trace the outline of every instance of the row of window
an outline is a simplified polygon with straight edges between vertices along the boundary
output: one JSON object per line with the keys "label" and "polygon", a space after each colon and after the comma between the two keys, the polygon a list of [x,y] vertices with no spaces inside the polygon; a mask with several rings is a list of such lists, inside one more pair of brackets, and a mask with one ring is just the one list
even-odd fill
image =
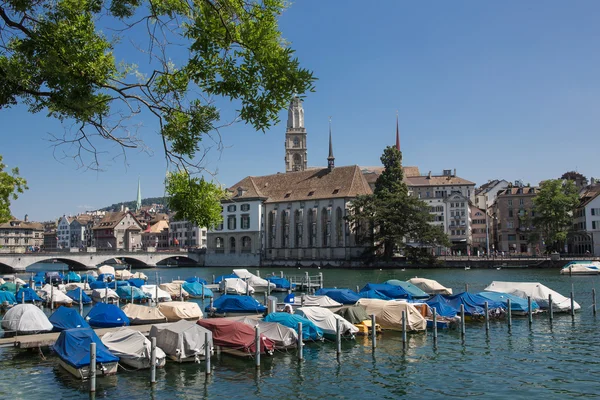
{"label": "row of window", "polygon": [[460,211],[460,212],[458,211],[454,212],[456,211],[451,211],[450,214],[451,217],[458,216],[466,216],[465,211]]}
{"label": "row of window", "polygon": [[[252,239],[248,236],[244,236],[241,240],[241,249],[240,249],[242,253],[247,253],[251,252],[252,243]],[[215,251],[218,253],[225,253],[225,243],[224,238],[220,237],[215,237]],[[229,237],[229,253],[236,253],[236,237]]]}
{"label": "row of window", "polygon": [[481,224],[484,225],[486,224],[486,220],[484,219],[473,219],[472,222],[473,225]]}
{"label": "row of window", "polygon": [[[249,211],[250,207],[250,205],[248,204],[241,204],[240,208],[242,212]],[[236,205],[232,204],[227,206],[227,212],[235,212],[236,210]]]}
{"label": "row of window", "polygon": [[[308,247],[315,247],[319,241],[317,231],[317,208],[308,209],[305,221],[304,214],[304,210],[295,210],[294,221],[293,225],[291,222],[290,210],[283,210],[278,227],[275,222],[276,212],[269,212],[267,223],[269,228],[268,243],[268,247],[275,247],[276,239],[279,234],[279,243],[280,247],[285,248],[292,247],[299,248],[304,246],[304,222],[306,222],[308,229]],[[344,225],[343,212],[339,206],[335,212],[335,217],[332,217],[332,208],[323,208],[321,212],[321,229],[322,233],[320,241],[322,247],[339,246],[343,246]],[[290,238],[290,229],[294,229],[293,242]],[[332,238],[332,227],[335,226],[335,238]]]}
{"label": "row of window", "polygon": [[[228,215],[227,218],[227,230],[235,230],[237,227],[237,215]],[[240,228],[246,230],[250,228],[250,214],[242,214],[240,217],[241,222],[240,224]],[[223,230],[223,222],[214,229],[217,231]]]}
{"label": "row of window", "polygon": [[[508,204],[509,207],[513,206],[513,199],[509,199],[507,200]],[[524,205],[524,199],[522,198],[519,199],[519,204],[520,206]]]}
{"label": "row of window", "polygon": [[458,203],[459,202],[455,203],[451,203],[450,207],[453,208],[465,207],[465,203],[464,202]]}
{"label": "row of window", "polygon": [[591,215],[595,216],[599,216],[600,214],[600,208],[592,208],[591,211]]}
{"label": "row of window", "polygon": [[466,235],[466,230],[462,229],[463,230],[451,230],[451,235],[455,236],[458,235]]}

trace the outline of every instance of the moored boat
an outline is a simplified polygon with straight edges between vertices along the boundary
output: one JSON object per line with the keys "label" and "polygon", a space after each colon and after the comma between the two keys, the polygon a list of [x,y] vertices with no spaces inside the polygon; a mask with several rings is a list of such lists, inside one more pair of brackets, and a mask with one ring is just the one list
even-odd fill
{"label": "moored boat", "polygon": [[166,323],[167,319],[165,315],[156,307],[151,307],[143,305],[133,304],[130,303],[124,306],[122,310],[130,321],[130,325],[142,325],[151,324]]}
{"label": "moored boat", "polygon": [[154,302],[160,302],[171,301],[171,297],[170,294],[161,289],[155,285],[142,285],[140,289],[146,294],[146,296]]}
{"label": "moored boat", "polygon": [[322,288],[316,291],[315,295],[320,296],[326,296],[339,303],[345,305],[351,305],[356,303],[360,298],[358,294],[353,291],[349,289],[327,288]]}
{"label": "moored boat", "polygon": [[159,285],[159,288],[166,292],[170,295],[172,300],[186,300],[189,298],[189,294],[183,288],[181,283],[170,282],[172,283],[164,283]]}
{"label": "moored boat", "polygon": [[122,310],[114,304],[96,303],[88,313],[85,320],[93,327],[100,328],[106,328],[127,326],[131,323],[128,318]]}
{"label": "moored boat", "polygon": [[266,311],[266,307],[251,296],[241,295],[228,295],[226,294],[221,296],[213,302],[213,307],[207,306],[204,310],[212,315],[222,316],[229,315],[253,315],[262,314]]}
{"label": "moored boat", "polygon": [[246,269],[234,269],[233,272],[236,276],[243,280],[253,288],[255,292],[266,292],[272,290],[276,288],[276,284],[269,282],[269,281],[251,273]]}
{"label": "moored boat", "polygon": [[245,281],[239,278],[224,278],[219,284],[219,290],[225,294],[240,295],[248,294],[250,295],[254,293],[254,288],[249,284]]}
{"label": "moored boat", "polygon": [[596,275],[600,274],[600,262],[596,261],[571,261],[561,269],[560,272],[561,275]]}
{"label": "moored boat", "polygon": [[191,302],[186,302],[173,301],[169,302],[158,303],[158,310],[167,318],[168,322],[175,322],[181,320],[196,321],[199,319],[203,318],[203,314],[200,308],[197,303]]}
{"label": "moored boat", "polygon": [[75,308],[69,308],[61,306],[49,317],[49,321],[54,326],[53,331],[61,331],[69,329],[78,328],[90,328],[90,326],[85,320],[78,312]]}
{"label": "moored boat", "polygon": [[[179,362],[199,362],[204,359],[207,346],[209,351],[212,355],[213,341],[213,335],[211,331],[191,321],[182,320],[175,323],[153,325],[150,330],[149,337],[155,337],[157,346],[161,348],[171,360]],[[208,334],[208,341],[206,341],[206,334]]]}
{"label": "moored boat", "polygon": [[291,314],[284,312],[274,312],[267,315],[263,320],[266,322],[275,322],[295,330],[298,334],[298,323],[302,323],[302,340],[319,341],[323,341],[323,331],[311,321],[297,314]]}
{"label": "moored boat", "polygon": [[412,304],[401,301],[390,301],[375,299],[361,299],[357,304],[364,306],[368,315],[375,314],[376,318],[376,322],[380,324],[383,330],[391,330],[402,331],[402,312],[404,312],[406,317],[406,331],[425,331],[427,324],[426,320],[421,314]]}
{"label": "moored boat", "polygon": [[268,338],[273,341],[275,348],[279,350],[284,350],[297,347],[298,334],[296,330],[275,322],[268,322],[247,316],[244,316],[234,320],[244,323],[253,327],[258,326],[261,334],[265,335]]}
{"label": "moored boat", "polygon": [[[151,355],[151,342],[140,332],[125,327],[118,330],[106,333],[102,336],[102,341],[107,348],[115,355],[120,358],[120,362],[132,368],[139,369],[143,369],[150,368],[152,364]],[[156,348],[156,366],[161,369],[165,364],[166,354],[158,345]]]}
{"label": "moored boat", "polygon": [[[360,305],[353,305],[340,308],[336,313],[351,323],[358,328],[357,335],[367,335],[371,332],[372,322],[370,316],[366,312],[365,308]],[[375,329],[375,333],[381,333],[381,327],[376,320]]]}
{"label": "moored boat", "polygon": [[196,281],[192,282],[186,282],[182,284],[183,289],[188,293],[191,298],[203,298],[201,297],[208,298],[213,297],[213,293],[210,289],[206,287],[206,284]]}
{"label": "moored boat", "polygon": [[311,321],[323,331],[325,338],[331,340],[335,340],[337,329],[337,321],[339,321],[340,329],[340,333],[342,337],[353,339],[355,334],[359,332],[359,329],[341,316],[334,313],[328,309],[320,307],[301,307],[295,310],[295,313]]}
{"label": "moored boat", "polygon": [[439,294],[448,295],[452,295],[453,292],[451,288],[448,288],[442,285],[438,282],[434,280],[430,279],[422,278],[415,277],[408,280],[407,282],[417,287],[426,293],[432,295]]}
{"label": "moored boat", "polygon": [[2,320],[1,325],[5,336],[34,334],[48,332],[52,331],[53,326],[43,312],[39,308],[32,304],[17,304],[7,311]]}
{"label": "moored boat", "polygon": [[92,304],[92,299],[80,288],[76,288],[67,292],[66,295],[73,300],[74,303],[79,304],[80,298],[83,305]]}
{"label": "moored boat", "polygon": [[[237,356],[246,357],[250,357],[255,354],[256,348],[255,329],[244,323],[225,318],[214,318],[210,319],[204,319],[197,321],[197,324],[211,331],[213,335],[213,343],[220,351]],[[269,339],[261,333],[259,337],[259,350],[261,354],[272,355],[275,347],[273,341]]]}
{"label": "moored boat", "polygon": [[[493,281],[489,286],[484,289],[486,291],[506,293],[518,296],[525,299],[529,296],[533,300],[537,302],[541,309],[549,309],[549,296],[551,295],[552,298],[553,310],[557,312],[568,312],[571,308],[570,299],[553,290],[538,282],[511,282]],[[574,301],[574,311],[580,310],[580,305]]]}

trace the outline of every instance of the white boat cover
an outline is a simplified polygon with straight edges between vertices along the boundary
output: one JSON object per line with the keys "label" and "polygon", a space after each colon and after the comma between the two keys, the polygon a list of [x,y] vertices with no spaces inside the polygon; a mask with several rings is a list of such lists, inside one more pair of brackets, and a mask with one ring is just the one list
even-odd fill
{"label": "white boat cover", "polygon": [[168,293],[171,297],[172,298],[179,298],[181,294],[185,297],[189,297],[189,293],[183,289],[181,288],[181,284],[177,284],[177,283],[172,282],[170,283],[164,283],[159,285],[159,288],[163,290]]}
{"label": "white boat cover", "polygon": [[0,278],[0,285],[6,283],[6,281],[2,278]]}
{"label": "white boat cover", "polygon": [[99,289],[94,289],[92,292],[91,296],[94,301],[99,302],[103,302],[106,297],[108,297],[108,301],[110,302],[116,300],[120,298],[118,294],[112,289],[108,288],[103,288]]}
{"label": "white boat cover", "polygon": [[89,290],[90,288],[88,283],[71,283],[64,285],[64,290],[67,292],[75,289],[80,288],[83,290]]}
{"label": "white boat cover", "polygon": [[171,302],[158,303],[158,309],[161,313],[167,317],[168,322],[173,322],[178,321],[183,319],[185,320],[196,321],[203,318],[203,314],[198,304],[194,302],[189,302],[171,301]]}
{"label": "white boat cover", "polygon": [[115,277],[116,279],[123,280],[127,280],[131,279],[133,275],[129,270],[125,269],[123,270],[116,270]]}
{"label": "white boat cover", "polygon": [[115,269],[114,267],[108,265],[104,265],[100,267],[99,267],[97,272],[99,273],[97,274],[111,274],[114,276],[116,276]]}
{"label": "white boat cover", "polygon": [[[198,325],[195,322],[182,320],[175,323],[152,325],[149,336],[156,337],[157,346],[161,348],[166,354],[177,357],[182,358],[201,356],[205,355],[205,346],[208,345],[212,349],[212,332],[209,330]],[[208,333],[208,343],[205,343],[205,334]]]}
{"label": "white boat cover", "polygon": [[[144,368],[149,368],[151,365],[150,359],[151,355],[151,342],[141,332],[124,327],[123,328],[104,334],[101,339],[105,346],[115,355],[122,359],[135,360],[142,364]],[[166,355],[158,345],[156,351],[157,365],[164,364]]]}
{"label": "white boat cover", "polygon": [[142,305],[134,304],[130,303],[121,308],[122,310],[129,319],[132,325],[138,325],[159,323],[163,323],[167,322],[166,316],[156,307],[151,307]]}
{"label": "white boat cover", "polygon": [[[239,278],[226,278],[221,281],[219,285],[219,290],[227,294],[246,294],[246,289],[247,283],[243,280]],[[251,285],[248,285],[248,293],[253,294],[255,290]]]}
{"label": "white boat cover", "polygon": [[[548,301],[550,293],[552,296],[553,310],[558,311],[569,311],[571,307],[570,304],[570,299],[551,289],[538,282],[511,282],[493,281],[489,286],[484,289],[486,291],[505,293],[514,295],[526,299],[529,295],[533,301],[537,302],[541,309],[545,309],[549,308],[549,303]],[[575,311],[581,308],[577,302],[574,302]]]}
{"label": "white boat cover", "polygon": [[452,289],[444,286],[434,280],[423,278],[416,277],[406,281],[419,288],[425,292],[429,294],[433,294],[452,295],[453,293]]}
{"label": "white boat cover", "polygon": [[148,280],[148,276],[142,272],[136,272],[130,277],[133,278],[142,279],[147,281]]}
{"label": "white boat cover", "polygon": [[87,273],[85,274],[93,276],[97,278],[98,276],[98,272],[95,270],[90,270],[85,272]]}
{"label": "white boat cover", "polygon": [[14,283],[17,285],[21,285],[21,286],[26,284],[27,283],[23,280],[17,277],[14,279]]}
{"label": "white boat cover", "polygon": [[52,330],[53,326],[48,319],[48,318],[37,306],[30,304],[18,304],[7,311],[2,320],[2,328],[6,331],[15,332],[23,334],[31,334],[41,332],[48,332]]}
{"label": "white boat cover", "polygon": [[156,287],[156,285],[142,285],[140,289],[150,298],[154,301],[156,302],[157,292],[158,291],[158,301],[170,301],[171,299],[171,295],[158,287],[158,289]]}
{"label": "white boat cover", "polygon": [[[50,285],[46,284],[41,290],[38,294],[44,301],[49,302],[53,300],[55,304],[70,304],[74,301],[70,298],[63,292],[57,288],[52,289]],[[52,299],[51,297],[52,294]]]}
{"label": "white boat cover", "polygon": [[341,307],[344,305],[327,296],[313,295],[303,295],[304,300],[302,303],[302,298],[296,298],[294,305],[298,306],[309,307],[319,307],[330,308]]}
{"label": "white boat cover", "polygon": [[301,307],[296,309],[295,313],[308,319],[314,323],[317,326],[322,329],[325,334],[336,334],[336,320],[340,320],[340,329],[342,335],[353,334],[357,333],[359,329],[348,321],[328,309],[320,307]]}
{"label": "white boat cover", "polygon": [[364,298],[355,303],[364,306],[368,315],[375,314],[377,323],[384,329],[402,331],[402,312],[405,311],[407,326],[407,331],[422,331],[426,329],[427,322],[420,312],[411,304],[406,302]]}
{"label": "white boat cover", "polygon": [[261,278],[258,276],[251,273],[246,269],[234,269],[233,273],[240,278],[246,280],[250,285],[252,287],[257,291],[266,291],[269,285],[271,290],[276,288],[276,284],[270,282],[265,279]]}
{"label": "white boat cover", "polygon": [[246,316],[242,317],[236,318],[234,320],[244,323],[253,327],[259,326],[260,333],[275,343],[275,347],[279,349],[283,349],[295,347],[297,346],[298,334],[296,330],[275,322],[267,322]]}

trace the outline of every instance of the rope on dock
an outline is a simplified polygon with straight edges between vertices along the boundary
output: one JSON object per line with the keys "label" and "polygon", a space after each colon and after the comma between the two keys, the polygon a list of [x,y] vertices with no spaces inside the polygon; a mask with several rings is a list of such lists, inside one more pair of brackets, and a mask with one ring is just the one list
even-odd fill
{"label": "rope on dock", "polygon": [[38,352],[40,356],[40,358],[44,361],[46,361],[46,358],[42,351],[41,346],[38,346]]}

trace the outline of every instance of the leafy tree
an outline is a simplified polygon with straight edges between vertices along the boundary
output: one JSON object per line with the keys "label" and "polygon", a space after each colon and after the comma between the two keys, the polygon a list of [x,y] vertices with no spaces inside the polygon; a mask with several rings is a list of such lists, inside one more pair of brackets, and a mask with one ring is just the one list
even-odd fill
{"label": "leafy tree", "polygon": [[[216,101],[235,101],[238,109],[233,121],[244,121],[256,130],[265,130],[278,121],[278,112],[285,107],[294,94],[302,94],[313,90],[314,79],[311,72],[301,67],[292,50],[283,39],[277,21],[287,2],[283,0],[146,0],[3,0],[0,8],[0,110],[21,103],[32,113],[44,112],[64,123],[66,132],[52,135],[53,142],[80,166],[97,170],[103,168],[102,156],[114,143],[125,158],[127,149],[149,150],[139,133],[142,120],[155,121],[168,168],[173,171],[182,171],[184,175],[172,174],[169,179],[197,173],[211,173],[206,169],[205,156],[215,144],[220,147],[220,128],[232,122],[222,120]],[[188,209],[203,209],[200,204],[189,205]],[[179,180],[172,188],[184,187]],[[201,201],[195,198],[187,198],[187,202]],[[190,187],[198,183],[190,179]]]}
{"label": "leafy tree", "polygon": [[[360,196],[351,203],[348,219],[356,234],[358,240],[368,240],[373,246],[367,250],[371,253],[376,252],[381,257],[387,260],[391,259],[396,248],[408,249],[407,241],[412,241],[427,246],[433,245],[450,246],[447,236],[439,226],[431,225],[432,217],[426,203],[413,196],[409,195],[407,186],[403,181],[403,172],[401,162],[401,153],[394,146],[390,146],[385,149],[381,159],[384,170],[375,183],[374,193],[370,195]],[[409,252],[414,255],[429,254],[422,246],[418,252],[413,251]]]}
{"label": "leafy tree", "polygon": [[574,181],[577,185],[577,182],[580,182],[580,186],[586,186],[588,183],[588,179],[582,174],[578,172],[574,171],[570,171],[563,174],[560,179],[565,180],[569,180]]}
{"label": "leafy tree", "polygon": [[10,211],[11,200],[15,200],[18,198],[18,194],[22,193],[28,189],[25,178],[19,177],[19,170],[15,167],[9,173],[3,170],[7,167],[2,161],[2,157],[0,154],[0,223],[6,222],[12,218],[12,215]]}
{"label": "leafy tree", "polygon": [[535,214],[531,219],[535,231],[532,235],[534,239],[538,237],[545,241],[547,251],[558,251],[562,250],[569,231],[572,227],[572,223],[573,213],[579,203],[579,198],[578,191],[573,181],[569,180],[556,179],[544,181],[541,185],[540,190],[536,197],[533,199]]}

